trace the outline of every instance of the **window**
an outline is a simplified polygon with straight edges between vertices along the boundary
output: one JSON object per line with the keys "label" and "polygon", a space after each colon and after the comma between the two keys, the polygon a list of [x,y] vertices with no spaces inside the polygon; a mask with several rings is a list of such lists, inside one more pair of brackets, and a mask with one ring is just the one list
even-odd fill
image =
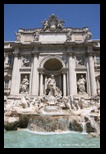
{"label": "window", "polygon": [[100,64],[100,57],[98,55],[96,58],[96,63],[99,64]]}
{"label": "window", "polygon": [[10,56],[8,56],[8,64],[11,65],[12,63],[12,57]]}
{"label": "window", "polygon": [[4,88],[8,88],[9,86],[9,80],[5,80],[4,83]]}

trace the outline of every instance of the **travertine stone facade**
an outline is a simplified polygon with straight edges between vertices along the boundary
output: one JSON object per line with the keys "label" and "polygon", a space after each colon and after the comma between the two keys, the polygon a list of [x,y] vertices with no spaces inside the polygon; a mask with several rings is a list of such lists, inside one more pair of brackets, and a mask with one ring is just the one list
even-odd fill
{"label": "travertine stone facade", "polygon": [[[53,13],[47,20],[42,22],[43,27],[35,29],[20,29],[16,34],[16,41],[10,42],[4,42],[4,94],[11,98],[21,97],[23,95],[29,95],[29,97],[41,96],[44,95],[46,87],[47,87],[46,82],[52,73],[55,78],[57,86],[61,89],[63,97],[64,96],[82,95],[91,96],[100,93],[100,40],[92,40],[91,38],[92,34],[87,27],[81,28],[64,28],[63,25],[64,21],[59,19]],[[85,80],[85,84],[81,83],[78,87],[78,80],[81,79],[81,74]]]}

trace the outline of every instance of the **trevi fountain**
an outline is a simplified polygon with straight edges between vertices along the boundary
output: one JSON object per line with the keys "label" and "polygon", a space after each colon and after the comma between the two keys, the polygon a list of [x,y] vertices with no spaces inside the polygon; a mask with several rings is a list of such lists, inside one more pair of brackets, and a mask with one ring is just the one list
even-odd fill
{"label": "trevi fountain", "polygon": [[[42,132],[46,134],[47,133],[61,133],[59,134],[66,132],[80,132],[89,136],[87,137],[100,137],[100,99],[99,95],[97,95],[88,99],[88,100],[83,97],[87,95],[84,91],[84,85],[81,79],[80,80],[78,84],[82,84],[80,86],[80,92],[84,94],[83,96],[80,94],[78,98],[78,96],[70,97],[62,97],[62,93],[60,89],[56,86],[56,82],[54,78],[54,75],[51,75],[51,78],[48,78],[47,83],[47,89],[45,90],[45,94],[41,97],[30,99],[26,92],[26,95],[21,97],[21,100],[14,100],[10,102],[9,103],[6,99],[5,101],[4,112],[4,126],[5,132],[11,130],[17,130],[26,129],[31,131],[32,132],[37,132],[42,134]],[[24,85],[27,83],[27,80],[25,80],[24,84],[23,83],[21,89],[25,91],[28,87]]]}
{"label": "trevi fountain", "polygon": [[72,148],[87,148],[100,147],[100,40],[91,40],[92,35],[88,28],[89,27],[75,28],[70,27],[66,28],[63,27],[64,21],[58,18],[56,15],[52,14],[48,19],[42,22],[42,28],[28,29],[20,28],[18,32],[16,32],[16,41],[8,41],[4,42],[4,113],[4,148],[11,148],[18,147],[25,148],[40,148],[44,147]]}

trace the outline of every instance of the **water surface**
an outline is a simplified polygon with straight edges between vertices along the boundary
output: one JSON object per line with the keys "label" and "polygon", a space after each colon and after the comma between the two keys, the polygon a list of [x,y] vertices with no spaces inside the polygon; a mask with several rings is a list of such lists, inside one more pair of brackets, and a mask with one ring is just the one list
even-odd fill
{"label": "water surface", "polygon": [[70,131],[66,132],[58,133],[50,132],[52,133],[44,133],[32,132],[26,129],[24,130],[12,131],[8,131],[4,133],[4,148],[100,148],[100,138],[93,138],[87,137],[87,135],[86,133],[74,132],[72,131],[71,133]]}

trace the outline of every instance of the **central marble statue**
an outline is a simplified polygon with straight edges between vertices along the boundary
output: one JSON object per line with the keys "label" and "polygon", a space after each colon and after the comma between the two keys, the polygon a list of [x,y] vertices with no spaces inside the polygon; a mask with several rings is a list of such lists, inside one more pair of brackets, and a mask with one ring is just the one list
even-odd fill
{"label": "central marble statue", "polygon": [[47,83],[46,95],[53,96],[61,96],[62,94],[61,90],[56,86],[56,80],[54,79],[54,75],[51,75],[51,78],[48,78]]}
{"label": "central marble statue", "polygon": [[54,78],[54,75],[51,75],[51,78],[48,78],[47,83],[47,94],[50,95],[55,96],[56,84],[56,82]]}

